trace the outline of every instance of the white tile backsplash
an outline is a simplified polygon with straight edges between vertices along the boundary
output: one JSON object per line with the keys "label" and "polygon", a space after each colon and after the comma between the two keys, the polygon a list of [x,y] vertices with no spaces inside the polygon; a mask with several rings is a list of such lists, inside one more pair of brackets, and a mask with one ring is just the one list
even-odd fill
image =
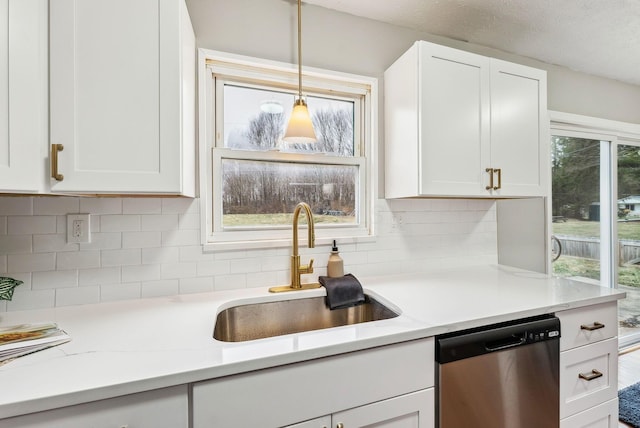
{"label": "white tile backsplash", "polygon": [[87,304],[100,302],[100,286],[86,286],[88,287],[83,287],[60,289],[56,289],[56,306],[63,306]]}
{"label": "white tile backsplash", "polygon": [[112,250],[101,250],[101,266],[122,266],[141,265],[141,249],[121,249],[119,250],[116,249]]}
{"label": "white tile backsplash", "polygon": [[50,271],[55,269],[55,265],[56,253],[52,253],[15,254],[8,254],[8,273],[18,273],[42,271]]}
{"label": "white tile backsplash", "polygon": [[100,232],[113,232],[136,231],[140,231],[140,215],[106,215],[100,216]]}
{"label": "white tile backsplash", "polygon": [[17,215],[26,216],[33,215],[33,204],[34,198],[28,197],[16,197],[9,196],[5,197],[0,197],[0,215],[4,216],[11,215]]}
{"label": "white tile backsplash", "polygon": [[102,302],[111,301],[135,299],[139,299],[141,296],[141,283],[128,283],[124,284],[120,283],[114,283],[112,284],[103,284],[100,288],[100,298]]}
{"label": "white tile backsplash", "polygon": [[78,283],[80,286],[95,285],[102,285],[119,283],[121,279],[121,267],[100,267],[102,268],[84,269],[78,270]]}
{"label": "white tile backsplash", "polygon": [[12,235],[51,234],[56,233],[56,216],[43,216],[39,215],[37,216],[9,216],[7,219],[7,234]]}
{"label": "white tile backsplash", "polygon": [[55,271],[32,272],[31,288],[34,290],[41,289],[55,289],[73,287],[78,287],[78,270],[57,270]]}
{"label": "white tile backsplash", "polygon": [[39,197],[33,199],[33,215],[65,215],[69,213],[78,213],[80,206],[80,199],[73,197]]}
{"label": "white tile backsplash", "polygon": [[176,279],[172,279],[170,280],[163,280],[142,282],[141,295],[143,297],[151,297],[168,296],[175,295],[179,294],[179,281]]}
{"label": "white tile backsplash", "polygon": [[164,214],[160,215],[141,215],[141,231],[170,231],[178,229],[178,214]]}
{"label": "white tile backsplash", "polygon": [[157,231],[145,231],[141,232],[122,232],[122,248],[156,248],[160,247],[161,243],[161,232]]}
{"label": "white tile backsplash", "polygon": [[[200,240],[200,200],[184,198],[86,198],[64,197],[0,197],[0,274],[25,281],[17,289],[11,302],[0,302],[0,312],[109,301],[253,287],[265,287],[289,283],[290,248],[204,252]],[[375,212],[376,239],[371,241],[339,245],[346,271],[358,276],[426,271],[431,268],[497,262],[496,216],[494,200],[408,199],[404,200],[377,200]],[[85,212],[91,214],[92,243],[66,244],[66,213]],[[305,262],[312,256],[315,260],[315,274],[303,276],[305,281],[325,274],[329,248],[322,245],[310,250],[301,244],[300,252]]]}
{"label": "white tile backsplash", "polygon": [[[11,253],[13,254],[28,253],[32,252],[32,235],[0,235],[0,254],[7,254]],[[51,236],[56,236],[54,235],[48,235]]]}
{"label": "white tile backsplash", "polygon": [[160,214],[162,211],[162,200],[158,198],[127,198],[123,200],[122,210],[123,214]]}

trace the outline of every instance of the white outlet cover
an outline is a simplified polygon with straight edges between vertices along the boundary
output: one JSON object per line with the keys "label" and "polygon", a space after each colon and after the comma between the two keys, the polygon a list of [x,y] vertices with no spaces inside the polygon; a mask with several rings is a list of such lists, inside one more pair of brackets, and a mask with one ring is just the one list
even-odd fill
{"label": "white outlet cover", "polygon": [[67,243],[87,243],[91,242],[90,229],[90,214],[67,214]]}

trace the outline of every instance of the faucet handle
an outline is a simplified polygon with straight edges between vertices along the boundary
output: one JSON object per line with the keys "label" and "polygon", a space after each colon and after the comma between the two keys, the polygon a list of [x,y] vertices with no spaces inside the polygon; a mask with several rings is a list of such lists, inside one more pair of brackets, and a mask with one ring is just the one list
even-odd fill
{"label": "faucet handle", "polygon": [[299,273],[304,274],[314,273],[313,272],[313,265],[314,259],[310,259],[309,264],[307,265],[300,265],[299,269]]}

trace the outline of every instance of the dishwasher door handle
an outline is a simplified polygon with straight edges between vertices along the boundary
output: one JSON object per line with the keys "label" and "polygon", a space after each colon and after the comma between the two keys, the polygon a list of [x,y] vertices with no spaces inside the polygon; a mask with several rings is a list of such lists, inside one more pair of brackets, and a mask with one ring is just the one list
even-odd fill
{"label": "dishwasher door handle", "polygon": [[486,350],[492,352],[501,350],[506,349],[524,344],[526,341],[526,335],[523,334],[522,336],[511,336],[511,337],[486,343],[485,346]]}

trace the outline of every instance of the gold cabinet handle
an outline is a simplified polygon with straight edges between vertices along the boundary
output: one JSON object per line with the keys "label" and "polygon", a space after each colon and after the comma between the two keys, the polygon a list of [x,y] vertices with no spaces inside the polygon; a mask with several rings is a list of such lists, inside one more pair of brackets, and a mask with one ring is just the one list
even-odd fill
{"label": "gold cabinet handle", "polygon": [[587,381],[591,381],[595,379],[603,376],[603,373],[599,372],[598,370],[592,369],[591,373],[579,373],[579,378]]}
{"label": "gold cabinet handle", "polygon": [[589,326],[584,324],[580,326],[581,330],[593,331],[599,329],[601,329],[605,327],[605,325],[599,322],[594,322],[593,324]]}
{"label": "gold cabinet handle", "polygon": [[344,424],[342,423],[338,423],[336,426],[336,428],[344,428]]}
{"label": "gold cabinet handle", "polygon": [[497,174],[498,178],[498,185],[494,187],[493,186],[493,190],[497,190],[501,188],[501,169],[499,168],[492,170]]}
{"label": "gold cabinet handle", "polygon": [[485,187],[486,190],[490,190],[494,189],[494,185],[493,178],[494,169],[492,168],[486,168],[485,170],[489,175],[489,185]]}
{"label": "gold cabinet handle", "polygon": [[58,172],[58,152],[62,151],[64,148],[62,144],[51,144],[51,177],[58,181],[62,181],[64,178],[64,176]]}

